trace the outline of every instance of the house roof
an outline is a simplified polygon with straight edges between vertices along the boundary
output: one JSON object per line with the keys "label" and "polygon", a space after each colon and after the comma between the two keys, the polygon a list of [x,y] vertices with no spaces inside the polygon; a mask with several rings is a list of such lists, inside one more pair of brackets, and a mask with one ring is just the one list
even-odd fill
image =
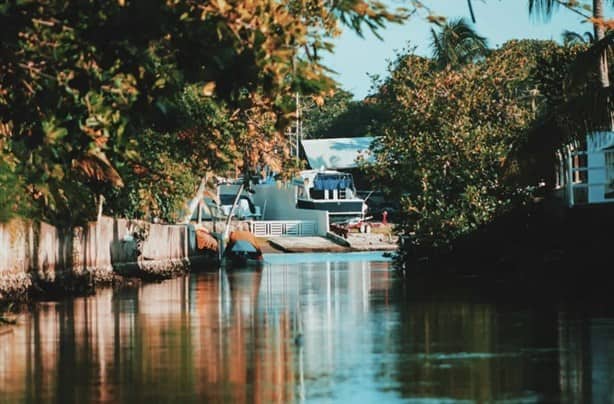
{"label": "house roof", "polygon": [[344,169],[357,167],[357,157],[362,156],[368,159],[368,151],[369,147],[373,141],[375,137],[356,137],[354,138],[343,138],[315,139],[303,140],[302,144],[305,155],[312,169],[319,169],[323,167],[327,169]]}

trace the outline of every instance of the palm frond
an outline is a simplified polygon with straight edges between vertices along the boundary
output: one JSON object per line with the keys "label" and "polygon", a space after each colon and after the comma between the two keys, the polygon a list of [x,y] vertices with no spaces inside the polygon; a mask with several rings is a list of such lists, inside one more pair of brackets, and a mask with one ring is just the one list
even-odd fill
{"label": "palm frond", "polygon": [[117,187],[123,187],[123,182],[121,176],[102,152],[91,151],[77,159],[73,160],[72,166],[83,173],[87,178],[101,182],[105,182]]}
{"label": "palm frond", "polygon": [[[586,13],[587,9],[582,3],[577,1],[557,0],[528,0],[529,14],[538,16],[547,21],[558,8],[562,6],[574,13],[587,19],[590,19],[591,15]],[[614,0],[605,0],[610,5],[614,5]],[[597,0],[601,3],[602,9],[604,0]],[[590,12],[590,7],[587,8]]]}
{"label": "palm frond", "polygon": [[444,52],[444,46],[441,41],[440,37],[435,30],[431,28],[430,32],[431,34],[431,42],[430,46],[432,51],[432,58],[438,61],[446,59],[447,57]]}
{"label": "palm frond", "polygon": [[587,78],[596,73],[600,60],[604,54],[614,43],[614,31],[609,31],[601,40],[594,42],[583,52],[578,55],[571,68],[570,79],[571,88],[575,89],[582,86],[587,80]]}
{"label": "palm frond", "polygon": [[555,151],[573,141],[584,142],[588,133],[598,131],[611,130],[614,107],[614,89],[610,87],[602,87],[596,83],[586,87],[583,92],[572,97],[566,102],[533,124],[524,140],[514,145],[503,167],[507,177],[515,183],[534,184],[542,178],[549,178],[552,174]]}
{"label": "palm frond", "polygon": [[550,18],[554,11],[558,9],[561,4],[556,0],[529,0],[528,3],[529,12],[531,15],[535,15],[547,20]]}
{"label": "palm frond", "polygon": [[467,0],[469,12],[471,17],[471,20],[475,25],[476,21],[475,15],[472,3],[472,0]]}
{"label": "palm frond", "polygon": [[462,18],[453,20],[441,26],[439,32],[431,29],[431,43],[432,55],[438,65],[442,68],[449,65],[456,66],[471,62],[477,58],[486,54],[488,49],[486,38],[481,36]]}
{"label": "palm frond", "polygon": [[[568,45],[583,44],[587,43],[587,36],[588,32],[587,32],[583,35],[573,31],[566,30],[565,29],[561,35],[563,40],[564,45]],[[591,35],[589,38],[593,37]]]}

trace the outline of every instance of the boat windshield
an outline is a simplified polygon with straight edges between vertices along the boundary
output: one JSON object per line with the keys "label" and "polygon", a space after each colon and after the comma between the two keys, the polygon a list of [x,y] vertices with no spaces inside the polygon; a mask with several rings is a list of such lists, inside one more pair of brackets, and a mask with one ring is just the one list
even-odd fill
{"label": "boat windshield", "polygon": [[323,174],[321,173],[316,175],[314,182],[313,189],[318,190],[344,190],[348,188],[353,188],[353,181],[351,175],[343,173],[344,174]]}

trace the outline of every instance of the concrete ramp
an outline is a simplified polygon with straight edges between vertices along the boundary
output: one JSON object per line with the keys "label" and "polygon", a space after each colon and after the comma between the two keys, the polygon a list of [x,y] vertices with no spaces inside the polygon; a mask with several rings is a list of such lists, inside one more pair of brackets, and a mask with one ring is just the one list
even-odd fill
{"label": "concrete ramp", "polygon": [[340,245],[327,238],[318,236],[304,237],[295,237],[288,236],[284,237],[279,237],[271,238],[267,241],[274,247],[285,252],[293,253],[298,252],[344,252],[349,251],[352,249]]}
{"label": "concrete ramp", "polygon": [[346,239],[352,251],[393,251],[397,249],[397,237],[391,237],[387,235],[374,233],[350,233]]}
{"label": "concrete ramp", "polygon": [[380,234],[350,234],[347,239],[342,238],[330,233],[328,237],[321,237],[317,236],[309,237],[289,237],[291,236],[269,238],[268,243],[275,248],[284,252],[338,252],[361,251],[394,251],[397,247],[396,240]]}

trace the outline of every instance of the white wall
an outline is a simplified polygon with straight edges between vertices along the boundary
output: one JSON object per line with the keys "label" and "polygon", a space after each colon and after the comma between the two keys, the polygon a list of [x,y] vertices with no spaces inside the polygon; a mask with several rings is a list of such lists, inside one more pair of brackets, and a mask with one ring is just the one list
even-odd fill
{"label": "white wall", "polygon": [[255,186],[256,193],[252,196],[254,203],[260,207],[263,214],[262,220],[305,220],[301,216],[300,210],[296,208],[296,187],[289,184],[275,183],[277,184],[260,184]]}
{"label": "white wall", "polygon": [[254,203],[260,207],[263,214],[262,220],[304,220],[317,221],[318,235],[325,235],[328,230],[329,224],[328,212],[308,209],[300,209],[296,208],[296,204],[297,190],[295,185],[278,183],[276,184],[260,184],[255,186],[256,193],[252,196]]}
{"label": "white wall", "polygon": [[[329,219],[328,212],[306,209],[296,209],[297,188],[293,185],[279,182],[274,184],[258,184],[253,186],[256,194],[249,194],[256,206],[259,206],[263,215],[261,220],[307,220],[317,222],[317,235],[325,235],[329,227]],[[239,188],[239,185],[222,185],[220,188],[220,194],[236,194]]]}
{"label": "white wall", "polygon": [[614,131],[604,131],[602,132],[596,132],[588,134],[586,139],[587,147],[588,185],[589,183],[588,199],[588,203],[597,203],[611,201],[611,199],[606,199],[604,195],[608,187],[607,185],[612,179],[607,177],[606,159],[605,152],[614,146]]}
{"label": "white wall", "polygon": [[603,150],[599,150],[597,151],[592,151],[587,153],[588,175],[588,182],[589,186],[588,195],[588,203],[597,203],[605,201],[604,194],[605,185],[603,185],[606,181],[605,162],[605,158]]}

